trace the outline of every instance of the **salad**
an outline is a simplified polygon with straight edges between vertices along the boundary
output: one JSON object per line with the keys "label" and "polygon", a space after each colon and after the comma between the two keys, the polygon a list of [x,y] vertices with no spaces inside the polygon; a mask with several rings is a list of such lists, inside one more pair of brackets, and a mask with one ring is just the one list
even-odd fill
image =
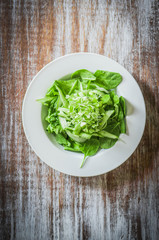
{"label": "salad", "polygon": [[47,107],[47,115],[45,119],[47,123],[47,127],[46,129],[50,134],[54,134],[56,141],[63,146],[65,150],[77,152],[82,152],[84,156],[80,167],[82,167],[87,157],[94,155],[101,149],[107,149],[112,147],[118,140],[121,133],[126,133],[126,121],[125,123],[126,111],[125,101],[122,96],[118,96],[115,91],[117,87],[122,81],[122,76],[118,73],[100,70],[97,70],[94,74],[86,69],[80,69],[72,74],[67,80],[62,79],[54,81],[53,85],[48,90],[45,97],[37,100]]}

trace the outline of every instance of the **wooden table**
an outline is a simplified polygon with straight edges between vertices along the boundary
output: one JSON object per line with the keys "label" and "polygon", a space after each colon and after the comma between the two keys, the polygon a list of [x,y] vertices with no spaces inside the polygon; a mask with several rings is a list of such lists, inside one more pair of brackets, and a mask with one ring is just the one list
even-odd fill
{"label": "wooden table", "polygon": [[[0,180],[0,239],[28,239],[62,239],[66,240],[79,239],[101,240],[138,239],[159,239],[159,140],[159,100],[158,96],[159,78],[159,40],[158,28],[159,16],[158,12],[159,8],[157,0],[129,1],[122,0],[118,1],[93,0],[89,1],[80,0],[76,1],[41,0],[37,1],[25,0],[0,0],[0,7],[0,72],[1,81],[0,94],[0,128],[1,143]],[[31,149],[24,134],[21,117],[22,103],[25,92],[33,77],[45,64],[58,57],[66,54],[82,51],[98,53],[112,58],[124,66],[134,77],[141,88],[146,102],[147,116],[146,128],[142,139],[136,151],[126,162],[116,169],[106,174],[97,177],[85,178],[72,177],[53,170],[40,160]]]}

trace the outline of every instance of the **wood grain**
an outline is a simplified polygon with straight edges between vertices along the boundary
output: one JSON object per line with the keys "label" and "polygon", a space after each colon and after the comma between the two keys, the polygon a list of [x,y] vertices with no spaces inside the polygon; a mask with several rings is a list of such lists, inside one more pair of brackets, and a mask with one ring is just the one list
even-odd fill
{"label": "wood grain", "polygon": [[[0,76],[1,80],[0,95],[0,106],[1,110],[0,119],[0,232],[0,239],[86,239],[116,239],[148,239],[157,240],[159,235],[159,99],[159,83],[158,79],[159,73],[159,6],[157,0],[108,1],[58,0],[33,1],[29,0],[0,0]],[[33,77],[42,67],[50,61],[65,54],[80,51],[99,53],[112,58],[120,63],[134,76],[141,88],[146,102],[147,120],[144,135],[139,146],[134,153],[126,162],[116,169],[101,176],[89,178],[81,178],[68,176],[51,169],[36,156],[28,144],[23,131],[21,117],[22,103],[25,92]]]}

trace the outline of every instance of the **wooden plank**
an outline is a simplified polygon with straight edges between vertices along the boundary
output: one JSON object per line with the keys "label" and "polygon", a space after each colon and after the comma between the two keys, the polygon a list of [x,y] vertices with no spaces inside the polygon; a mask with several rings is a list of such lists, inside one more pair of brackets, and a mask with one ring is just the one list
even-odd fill
{"label": "wooden plank", "polygon": [[[1,80],[0,95],[1,99],[0,104],[1,109],[0,120],[1,153],[0,170],[0,239],[111,239],[157,239],[159,232],[159,159],[159,129],[158,122],[159,116],[158,81],[159,69],[158,48],[159,44],[158,25],[158,2],[154,0],[132,1],[106,1],[102,0],[98,1],[92,0],[85,1],[77,0],[60,1],[56,0],[36,1],[27,0],[23,1],[2,1],[0,3],[0,51],[1,55],[0,62],[0,72]],[[21,114],[23,98],[28,85],[39,70],[50,61],[65,54],[80,51],[85,51],[99,53],[112,58],[124,66],[134,76],[141,88],[145,98],[147,113],[147,120],[144,135],[139,146],[132,156],[120,167],[102,176],[87,178],[72,177],[58,172],[50,168],[39,159],[29,147],[22,128]]]}

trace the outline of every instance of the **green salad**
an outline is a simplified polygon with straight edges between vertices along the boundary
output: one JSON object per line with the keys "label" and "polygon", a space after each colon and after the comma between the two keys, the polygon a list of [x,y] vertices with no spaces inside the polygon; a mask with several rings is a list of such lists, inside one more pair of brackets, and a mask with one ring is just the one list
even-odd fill
{"label": "green salad", "polygon": [[77,152],[82,152],[84,156],[80,167],[82,167],[85,161],[86,157],[94,155],[101,149],[107,149],[112,147],[118,140],[121,133],[126,133],[126,125],[125,121],[126,111],[125,101],[123,97],[116,94],[115,90],[122,80],[122,76],[118,73],[105,71],[101,70],[97,70],[94,74],[86,69],[82,69],[75,72],[66,80],[61,79],[54,81],[53,85],[48,90],[45,97],[37,100],[47,107],[47,115],[45,119],[48,124],[46,129],[49,133],[54,134],[56,141],[63,146],[65,150]]}

